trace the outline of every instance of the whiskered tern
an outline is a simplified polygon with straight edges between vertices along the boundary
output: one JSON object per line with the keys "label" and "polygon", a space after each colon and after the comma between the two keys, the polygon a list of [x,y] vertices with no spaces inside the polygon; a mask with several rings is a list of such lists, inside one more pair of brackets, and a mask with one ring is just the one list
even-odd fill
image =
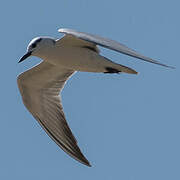
{"label": "whiskered tern", "polygon": [[33,39],[29,44],[27,48],[27,53],[21,58],[19,62],[23,61],[30,56],[35,56],[40,58],[44,61],[34,67],[19,75],[17,80],[19,89],[22,96],[23,102],[26,107],[46,132],[56,143],[56,144],[72,157],[78,161],[88,166],[91,166],[89,162],[83,154],[77,144],[77,142],[70,129],[66,121],[61,102],[61,98],[60,94],[66,82],[76,71],[104,73],[122,73],[137,74],[137,72],[130,68],[113,62],[107,58],[102,56],[97,46],[98,45],[139,59],[166,67],[173,68],[173,67],[163,64],[157,61],[142,55],[124,45],[112,40],[89,34],[69,29],[60,29],[57,31],[66,35],[60,39],[56,39],[48,37],[38,37]]}

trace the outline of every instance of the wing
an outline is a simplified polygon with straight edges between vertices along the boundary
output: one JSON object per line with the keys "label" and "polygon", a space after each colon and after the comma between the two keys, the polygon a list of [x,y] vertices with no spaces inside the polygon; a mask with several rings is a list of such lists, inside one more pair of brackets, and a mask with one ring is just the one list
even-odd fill
{"label": "wing", "polygon": [[84,156],[78,147],[77,142],[70,129],[66,121],[61,102],[61,98],[59,94],[63,88],[66,80],[75,72],[71,70],[61,69],[57,67],[46,62],[43,62],[38,65],[27,71],[19,75],[17,80],[19,89],[22,96],[23,102],[26,107],[47,133],[56,143],[60,147],[67,153],[75,159],[84,164],[90,166],[89,162]]}
{"label": "wing", "polygon": [[100,51],[96,45],[97,44],[87,41],[85,41],[81,39],[79,39],[72,35],[65,35],[63,38],[56,40],[56,45],[69,46],[77,46],[81,47],[88,48],[98,53],[100,52]]}
{"label": "wing", "polygon": [[62,28],[62,29],[57,30],[61,33],[65,33],[66,34],[75,36],[75,37],[91,43],[94,43],[95,45],[99,45],[110,49],[136,58],[152,63],[156,64],[170,68],[175,68],[161,63],[148,57],[142,55],[133,50],[122,44],[113,40],[108,39],[100,37],[100,36],[90,34],[82,32],[74,31],[76,30]]}

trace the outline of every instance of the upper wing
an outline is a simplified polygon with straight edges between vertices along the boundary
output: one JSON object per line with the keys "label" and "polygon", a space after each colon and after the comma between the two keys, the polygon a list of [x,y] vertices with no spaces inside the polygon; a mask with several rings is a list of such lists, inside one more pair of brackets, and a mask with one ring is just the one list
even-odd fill
{"label": "upper wing", "polygon": [[64,46],[68,45],[69,46],[78,46],[91,49],[92,50],[98,53],[100,52],[100,51],[97,46],[97,45],[91,42],[82,40],[83,39],[79,39],[72,35],[68,35],[70,34],[66,35],[62,38],[60,40],[59,38],[56,42],[56,46],[58,44]]}
{"label": "upper wing", "polygon": [[133,57],[138,58],[145,61],[156,64],[167,67],[171,68],[175,68],[174,67],[163,64],[159,62],[148,57],[144,56],[129,48],[128,47],[113,40],[108,39],[100,37],[100,36],[90,34],[82,32],[74,31],[76,30],[62,28],[62,29],[57,30],[61,33],[63,33],[72,35],[80,39],[87,41],[96,45],[100,45],[107,48],[114,50],[119,52]]}
{"label": "upper wing", "polygon": [[72,133],[66,121],[60,99],[61,99],[59,94],[63,87],[66,81],[66,80],[75,72],[71,70],[61,69],[57,67],[46,62],[43,62],[38,65],[27,71],[19,75],[17,80],[19,89],[23,99],[23,102],[26,107],[32,114],[37,120],[50,137],[67,153],[75,159],[86,165],[90,166],[89,162],[84,156],[78,147],[77,142]]}

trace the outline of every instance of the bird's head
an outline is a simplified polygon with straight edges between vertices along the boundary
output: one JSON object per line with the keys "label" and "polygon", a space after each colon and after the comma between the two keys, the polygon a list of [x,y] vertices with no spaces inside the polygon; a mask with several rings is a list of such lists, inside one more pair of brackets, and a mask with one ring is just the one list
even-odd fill
{"label": "bird's head", "polygon": [[23,61],[30,56],[35,56],[40,57],[44,54],[43,53],[48,51],[48,49],[52,48],[55,44],[56,43],[55,39],[47,37],[37,37],[33,39],[32,39],[29,44],[27,48],[27,52],[19,61],[19,63]]}

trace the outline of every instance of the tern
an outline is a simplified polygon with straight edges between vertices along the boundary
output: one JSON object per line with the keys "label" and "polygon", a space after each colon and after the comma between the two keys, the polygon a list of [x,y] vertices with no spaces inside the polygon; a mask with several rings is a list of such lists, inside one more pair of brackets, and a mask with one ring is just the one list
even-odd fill
{"label": "tern", "polygon": [[124,45],[112,40],[95,35],[76,31],[71,29],[66,29],[65,28],[57,30],[65,35],[60,39],[56,39],[49,37],[39,37],[32,39],[27,48],[27,53],[21,58],[19,62],[23,61],[30,56],[35,56],[41,58],[43,61],[39,64],[23,73],[18,76],[17,81],[22,98],[24,104],[29,111],[55,143],[74,159],[88,166],[91,166],[89,162],[83,154],[78,146],[77,141],[67,123],[61,102],[61,98],[60,94],[67,80],[77,71],[104,73],[122,73],[137,74],[137,72],[130,68],[113,62],[107,58],[102,56],[97,46],[101,46],[142,60],[166,67],[173,68],[173,67],[163,64],[157,61],[142,55]]}

